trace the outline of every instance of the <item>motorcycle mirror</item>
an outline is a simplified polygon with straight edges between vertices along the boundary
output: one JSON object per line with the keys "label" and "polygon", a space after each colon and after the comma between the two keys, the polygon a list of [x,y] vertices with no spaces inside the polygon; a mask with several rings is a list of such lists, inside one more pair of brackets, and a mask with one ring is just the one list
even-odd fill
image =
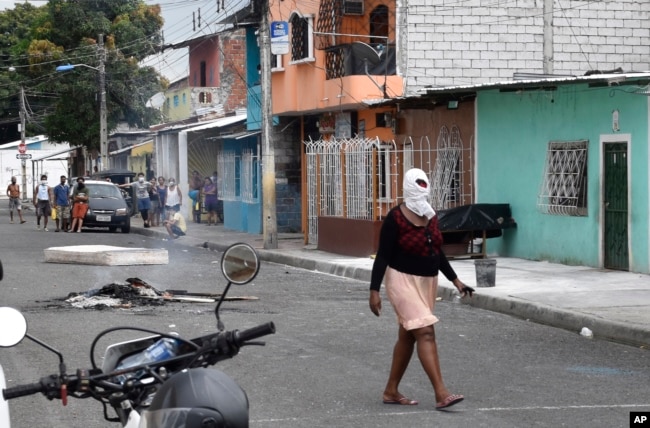
{"label": "motorcycle mirror", "polygon": [[27,333],[27,323],[25,318],[22,313],[15,309],[10,307],[0,307],[0,333],[0,347],[12,347],[20,343]]}
{"label": "motorcycle mirror", "polygon": [[240,285],[245,284],[253,280],[259,271],[260,265],[258,256],[255,250],[249,244],[241,243],[230,246],[223,254],[221,264],[222,273],[229,282]]}
{"label": "motorcycle mirror", "polygon": [[220,297],[215,309],[215,314],[217,321],[217,327],[220,332],[224,330],[224,325],[221,320],[219,314],[219,310],[232,284],[236,284],[240,285],[245,284],[253,280],[259,271],[260,265],[257,253],[249,244],[241,243],[230,245],[223,254],[221,261],[221,269],[223,274],[228,281],[227,285]]}

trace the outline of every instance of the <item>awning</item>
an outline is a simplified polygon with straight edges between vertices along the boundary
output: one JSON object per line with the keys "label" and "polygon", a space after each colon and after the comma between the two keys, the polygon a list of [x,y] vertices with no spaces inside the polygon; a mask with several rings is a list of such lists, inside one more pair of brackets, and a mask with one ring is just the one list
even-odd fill
{"label": "awning", "polygon": [[74,151],[81,147],[82,146],[75,146],[73,147],[44,155],[38,156],[33,156],[31,160],[34,161],[44,160],[53,157],[57,156]]}
{"label": "awning", "polygon": [[186,132],[194,132],[217,128],[228,127],[226,126],[234,125],[239,123],[243,123],[247,118],[247,114],[238,114],[240,115],[229,116],[215,120],[211,122],[191,127],[184,130]]}
{"label": "awning", "polygon": [[122,153],[126,151],[142,147],[148,144],[150,145],[150,148],[147,152],[145,148],[142,152],[138,152],[138,154],[134,154],[132,150],[131,154],[132,156],[136,156],[147,153],[152,153],[153,151],[153,140],[148,140],[150,141],[147,141],[130,146],[126,147],[113,151],[109,152],[109,155],[114,155]]}
{"label": "awning", "polygon": [[254,131],[249,131],[230,134],[225,135],[221,135],[218,137],[212,137],[208,139],[213,139],[217,138],[222,139],[229,139],[240,140],[248,137],[257,135],[261,134],[261,130],[258,130]]}
{"label": "awning", "polygon": [[144,155],[153,153],[154,149],[154,147],[153,140],[137,145],[136,145],[132,147],[131,156],[142,156]]}

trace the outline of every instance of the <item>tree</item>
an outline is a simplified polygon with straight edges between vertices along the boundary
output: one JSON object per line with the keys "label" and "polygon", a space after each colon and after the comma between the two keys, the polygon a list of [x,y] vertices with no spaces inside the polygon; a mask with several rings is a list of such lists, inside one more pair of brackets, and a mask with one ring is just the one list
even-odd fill
{"label": "tree", "polygon": [[[104,36],[106,53],[105,69],[108,131],[114,129],[119,121],[126,121],[132,126],[146,127],[155,121],[157,111],[144,106],[147,100],[162,89],[161,77],[150,67],[139,67],[139,61],[156,51],[160,43],[160,32],[163,23],[158,6],[148,6],[141,0],[96,0],[90,1],[50,0],[46,6],[24,11],[33,13],[29,18],[16,19],[30,30],[20,34],[15,46],[20,46],[8,54],[14,62],[22,62],[20,75],[22,80],[31,82],[31,88],[42,93],[57,94],[49,106],[44,122],[46,132],[51,140],[85,146],[89,149],[99,149],[99,72],[100,55],[98,39],[100,34]],[[85,64],[65,73],[55,73],[55,67],[64,64]]]}
{"label": "tree", "polygon": [[20,135],[17,125],[20,121],[19,116],[19,100],[21,84],[29,84],[30,78],[26,54],[31,38],[32,27],[38,26],[38,21],[43,19],[44,12],[42,8],[37,8],[29,3],[23,3],[10,10],[0,11],[0,142],[6,142],[18,139]]}

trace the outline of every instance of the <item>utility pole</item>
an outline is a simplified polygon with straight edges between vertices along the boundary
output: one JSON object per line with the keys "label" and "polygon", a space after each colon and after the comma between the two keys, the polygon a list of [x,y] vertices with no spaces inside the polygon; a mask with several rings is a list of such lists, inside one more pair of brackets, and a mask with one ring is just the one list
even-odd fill
{"label": "utility pole", "polygon": [[107,116],[106,97],[105,74],[105,69],[106,53],[103,38],[103,34],[99,34],[99,52],[100,60],[98,69],[99,71],[100,97],[100,154],[101,166],[100,170],[108,169],[107,142]]}
{"label": "utility pole", "polygon": [[[25,147],[25,138],[26,116],[25,99],[24,88],[21,84],[20,101],[20,114],[21,126],[20,130],[21,136],[21,143],[22,147]],[[26,159],[21,159],[22,193],[22,199],[25,200],[27,199],[27,189],[26,166]]]}
{"label": "utility pole", "polygon": [[268,0],[261,0],[261,11],[262,17],[259,32],[261,56],[260,70],[261,74],[262,136],[263,141],[262,160],[263,214],[263,240],[265,249],[278,249],[276,206],[276,186],[275,167],[274,146],[272,132],[272,109],[271,86],[271,52],[269,14],[269,5]]}
{"label": "utility pole", "polygon": [[553,64],[554,57],[553,38],[553,16],[554,12],[553,7],[553,0],[544,0],[543,27],[544,28],[543,35],[543,74],[553,74],[554,69]]}

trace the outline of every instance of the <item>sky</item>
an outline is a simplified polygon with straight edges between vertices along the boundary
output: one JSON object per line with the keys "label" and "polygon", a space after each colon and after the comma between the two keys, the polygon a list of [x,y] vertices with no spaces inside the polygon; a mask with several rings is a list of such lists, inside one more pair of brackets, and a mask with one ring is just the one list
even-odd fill
{"label": "sky", "polygon": [[[228,0],[226,10],[220,8],[218,0],[144,0],[148,4],[160,4],[164,21],[163,34],[165,44],[176,43],[214,32],[216,28],[216,22],[224,18],[229,10],[241,8],[241,5],[248,3],[248,0]],[[163,53],[147,59],[144,64],[153,66],[171,82],[178,80],[186,76],[189,72],[187,48],[175,50],[167,50]],[[16,3],[24,3],[26,0],[0,0],[0,10],[12,9]],[[36,6],[46,5],[47,0],[27,0]],[[201,15],[201,26],[199,27],[198,16]]]}

